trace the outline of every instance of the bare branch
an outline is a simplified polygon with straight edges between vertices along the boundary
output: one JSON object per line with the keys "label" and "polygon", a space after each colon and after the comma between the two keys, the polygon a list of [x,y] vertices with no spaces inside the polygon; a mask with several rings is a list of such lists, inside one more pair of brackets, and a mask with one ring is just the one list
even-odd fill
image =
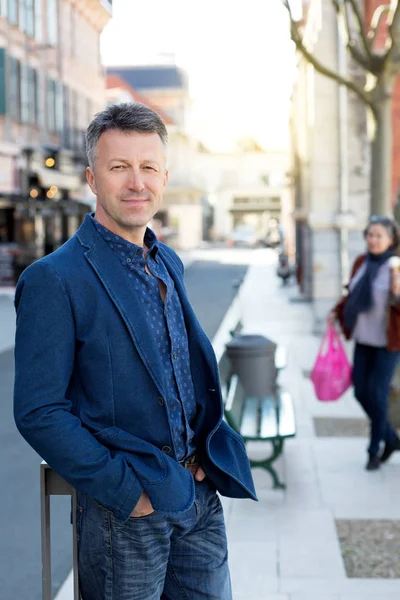
{"label": "bare branch", "polygon": [[390,5],[379,5],[374,12],[371,20],[370,29],[367,36],[370,41],[372,47],[373,47],[381,22],[383,18],[386,14],[390,12]]}
{"label": "bare branch", "polygon": [[344,86],[355,93],[366,105],[370,107],[373,113],[376,114],[376,109],[370,93],[359,86],[352,80],[346,77],[344,77],[324,65],[307,49],[302,40],[298,27],[298,23],[294,20],[290,5],[288,0],[282,0],[282,4],[287,8],[290,19],[290,28],[291,38],[298,50],[310,64],[312,64],[316,71],[325,76],[335,81],[339,84]]}
{"label": "bare branch", "polygon": [[368,59],[371,59],[372,55],[372,51],[369,39],[368,39],[364,24],[364,19],[358,4],[356,0],[344,0],[345,4],[347,1],[351,6],[353,12],[357,22],[359,33],[363,48]]}
{"label": "bare branch", "polygon": [[291,36],[297,48],[307,61],[314,66],[315,69],[320,73],[353,91],[359,98],[375,112],[375,107],[369,92],[364,90],[353,81],[350,79],[342,76],[324,65],[317,59],[312,54],[304,45],[296,29],[295,23],[292,23],[291,28]]}
{"label": "bare branch", "polygon": [[372,67],[369,60],[372,54],[364,54],[359,48],[356,41],[354,40],[351,29],[351,22],[349,13],[349,9],[346,2],[340,3],[336,0],[332,0],[334,4],[337,9],[338,14],[338,18],[343,18],[347,40],[346,44],[349,51],[352,57],[360,66],[366,70],[371,71]]}

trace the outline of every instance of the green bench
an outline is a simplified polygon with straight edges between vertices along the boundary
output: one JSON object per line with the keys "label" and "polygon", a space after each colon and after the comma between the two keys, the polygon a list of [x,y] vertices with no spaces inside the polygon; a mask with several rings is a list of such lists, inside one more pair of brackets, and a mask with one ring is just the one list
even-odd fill
{"label": "green bench", "polygon": [[[237,375],[232,372],[230,361],[225,351],[219,362],[221,385],[224,402],[224,414],[226,422],[243,437],[245,443],[250,442],[270,442],[272,447],[270,454],[262,460],[250,459],[251,467],[260,467],[269,472],[273,480],[274,488],[285,489],[285,484],[281,482],[273,464],[283,452],[285,439],[295,436],[296,432],[295,416],[292,398],[289,393],[282,391],[277,384],[276,394],[266,397],[246,397],[244,390]],[[275,356],[275,365],[279,373],[286,365],[286,353],[282,347],[278,347]]]}

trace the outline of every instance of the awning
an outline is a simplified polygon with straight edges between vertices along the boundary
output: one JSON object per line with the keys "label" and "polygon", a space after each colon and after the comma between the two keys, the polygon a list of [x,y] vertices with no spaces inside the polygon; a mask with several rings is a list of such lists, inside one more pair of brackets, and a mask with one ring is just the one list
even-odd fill
{"label": "awning", "polygon": [[67,190],[78,190],[82,187],[82,183],[79,175],[73,174],[63,173],[57,170],[50,169],[46,168],[39,168],[34,171],[38,177],[41,187],[45,188],[49,188],[52,186],[56,186],[60,189]]}

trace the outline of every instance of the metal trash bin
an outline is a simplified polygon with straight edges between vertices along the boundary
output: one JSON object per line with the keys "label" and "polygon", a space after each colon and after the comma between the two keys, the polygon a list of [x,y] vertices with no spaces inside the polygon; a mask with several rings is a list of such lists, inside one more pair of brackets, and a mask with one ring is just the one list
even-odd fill
{"label": "metal trash bin", "polygon": [[226,345],[226,351],[232,365],[232,371],[238,375],[247,396],[252,396],[261,397],[270,395],[275,392],[277,383],[277,370],[275,364],[275,354],[277,345],[267,338],[261,335],[243,335],[233,337]]}

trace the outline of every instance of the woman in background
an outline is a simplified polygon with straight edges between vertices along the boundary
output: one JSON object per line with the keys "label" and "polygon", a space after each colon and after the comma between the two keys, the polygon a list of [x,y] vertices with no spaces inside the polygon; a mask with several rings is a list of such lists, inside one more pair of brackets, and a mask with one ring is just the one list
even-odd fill
{"label": "woman in background", "polygon": [[[330,324],[337,318],[347,339],[352,339],[356,342],[354,353],[353,380],[355,397],[359,401],[370,421],[370,441],[368,449],[369,458],[366,466],[367,470],[375,470],[390,457],[395,450],[400,450],[400,440],[395,430],[388,421],[388,413],[390,386],[400,354],[400,260],[396,255],[400,242],[400,230],[395,222],[385,217],[372,217],[364,233],[367,245],[367,253],[358,257],[354,264],[348,290],[349,294],[340,300],[328,317]],[[386,444],[382,453],[380,447],[382,441]]]}

